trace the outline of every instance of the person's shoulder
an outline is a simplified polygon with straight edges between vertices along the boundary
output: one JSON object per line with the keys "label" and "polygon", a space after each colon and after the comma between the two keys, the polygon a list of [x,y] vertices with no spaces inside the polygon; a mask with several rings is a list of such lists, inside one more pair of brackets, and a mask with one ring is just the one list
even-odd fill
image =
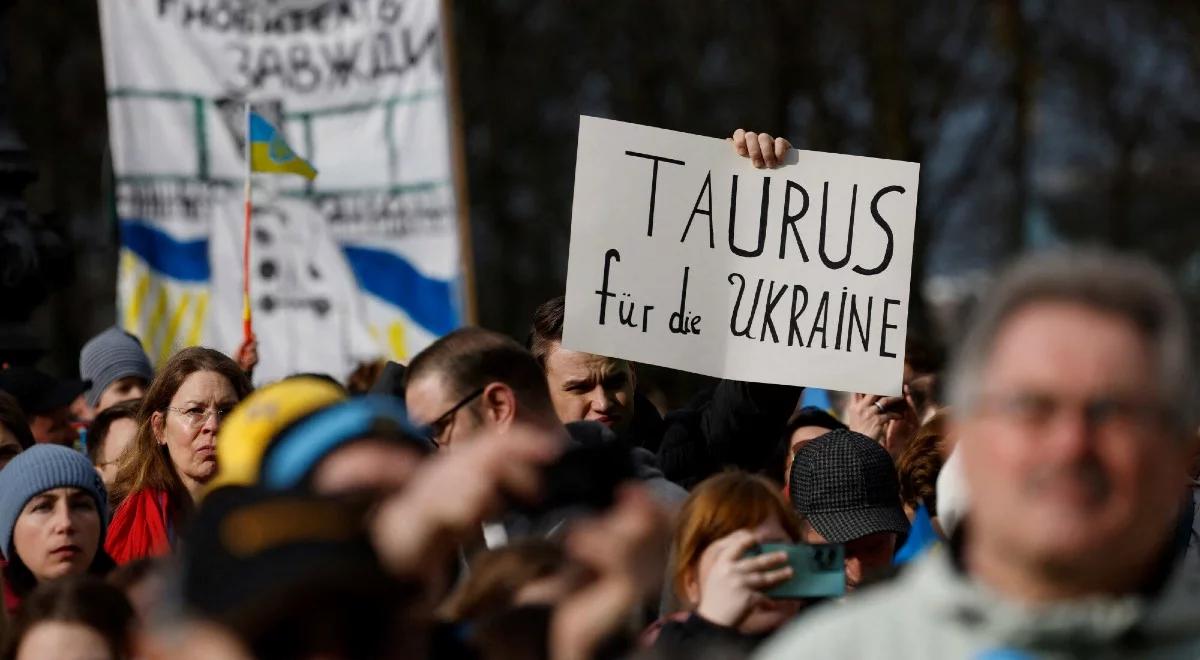
{"label": "person's shoulder", "polygon": [[910,583],[904,577],[857,592],[843,601],[822,603],[778,633],[761,648],[755,658],[765,660],[804,657],[847,658],[902,657],[894,654],[904,647],[902,637],[911,632],[912,625],[920,616],[920,601]]}
{"label": "person's shoulder", "polygon": [[635,475],[650,491],[660,503],[673,509],[678,509],[687,498],[689,494],[687,490],[678,484],[666,478],[663,472],[658,465],[656,456],[644,448],[636,447],[629,453],[634,466]]}

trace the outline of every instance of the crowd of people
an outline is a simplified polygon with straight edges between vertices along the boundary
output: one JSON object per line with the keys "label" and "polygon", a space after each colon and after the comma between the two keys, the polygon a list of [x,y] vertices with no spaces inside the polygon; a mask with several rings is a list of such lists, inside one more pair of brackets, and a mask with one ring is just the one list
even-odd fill
{"label": "crowd of people", "polygon": [[[803,388],[721,380],[679,410],[661,411],[639,390],[637,365],[563,347],[564,299],[556,297],[535,310],[524,342],[478,327],[461,328],[439,339],[406,363],[360,368],[345,385],[326,373],[300,374],[253,388],[254,339],[230,356],[209,348],[186,347],[155,368],[134,336],[113,327],[82,348],[79,380],[56,378],[27,365],[7,365],[0,373],[0,531],[3,653],[10,658],[766,658],[1200,658],[1200,537],[1196,384],[1187,309],[1164,273],[1148,262],[1108,252],[1069,251],[1024,259],[1000,275],[978,307],[951,361],[920,336],[908,338],[902,397],[838,392],[828,408],[803,405]],[[790,146],[785,140],[738,130],[730,142],[758,167],[775,166]]]}

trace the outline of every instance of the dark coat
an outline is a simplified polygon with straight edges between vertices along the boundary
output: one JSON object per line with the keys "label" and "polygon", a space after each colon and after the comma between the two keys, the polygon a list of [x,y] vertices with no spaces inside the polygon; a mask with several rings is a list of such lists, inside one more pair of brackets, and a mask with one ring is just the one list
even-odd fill
{"label": "dark coat", "polygon": [[803,389],[796,387],[722,380],[716,386],[701,393],[685,407],[660,417],[649,400],[639,394],[635,399],[635,413],[628,434],[628,442],[654,452],[658,458],[658,465],[668,479],[687,488],[730,466],[756,473],[768,466],[789,417],[795,409]]}
{"label": "dark coat", "polygon": [[[544,485],[544,500],[533,510],[528,509],[511,511],[505,516],[504,525],[510,538],[530,536],[541,537],[552,537],[564,531],[569,521],[589,512],[590,507],[583,505],[571,496],[582,494],[574,488],[559,489],[556,485],[579,486],[579,483],[563,484],[563,479],[576,482],[595,478],[600,484],[606,481],[589,466],[577,466],[575,472],[582,468],[587,474],[564,473],[560,471]],[[569,423],[565,427],[569,436],[568,449],[609,447],[626,454],[620,472],[644,484],[658,502],[670,508],[678,508],[687,497],[686,490],[665,478],[656,464],[655,457],[643,448],[627,446],[608,428],[596,422],[581,421]],[[559,501],[557,496],[566,496],[568,501]]]}
{"label": "dark coat", "polygon": [[749,657],[753,650],[767,637],[744,635],[733,629],[715,624],[693,613],[683,621],[667,621],[661,628],[653,647],[668,658],[686,658],[705,653],[710,657],[723,657],[728,658]]}

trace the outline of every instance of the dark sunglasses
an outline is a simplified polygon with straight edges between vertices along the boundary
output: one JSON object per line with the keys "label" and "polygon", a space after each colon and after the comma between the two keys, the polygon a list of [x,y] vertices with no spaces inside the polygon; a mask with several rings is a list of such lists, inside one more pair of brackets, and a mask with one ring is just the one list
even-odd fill
{"label": "dark sunglasses", "polygon": [[481,387],[472,392],[462,399],[433,421],[421,428],[421,432],[432,442],[435,447],[440,446],[437,439],[443,432],[458,411],[483,394],[485,388]]}

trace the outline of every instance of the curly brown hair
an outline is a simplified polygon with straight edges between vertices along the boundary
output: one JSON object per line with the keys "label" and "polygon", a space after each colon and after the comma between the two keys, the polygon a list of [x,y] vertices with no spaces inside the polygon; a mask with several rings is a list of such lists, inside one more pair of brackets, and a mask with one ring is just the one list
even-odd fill
{"label": "curly brown hair", "polygon": [[931,516],[936,516],[936,482],[944,462],[942,447],[945,437],[947,413],[943,410],[937,413],[923,424],[897,461],[901,500],[909,509],[916,510],[923,502]]}

